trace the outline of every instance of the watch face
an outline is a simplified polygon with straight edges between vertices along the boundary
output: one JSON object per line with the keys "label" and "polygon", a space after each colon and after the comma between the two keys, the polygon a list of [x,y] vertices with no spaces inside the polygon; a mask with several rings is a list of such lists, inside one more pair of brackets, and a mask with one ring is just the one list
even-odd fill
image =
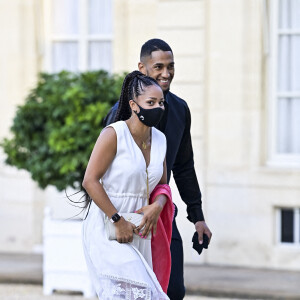
{"label": "watch face", "polygon": [[120,215],[117,213],[113,215],[112,218],[112,219],[114,223],[120,220],[121,216],[120,218]]}

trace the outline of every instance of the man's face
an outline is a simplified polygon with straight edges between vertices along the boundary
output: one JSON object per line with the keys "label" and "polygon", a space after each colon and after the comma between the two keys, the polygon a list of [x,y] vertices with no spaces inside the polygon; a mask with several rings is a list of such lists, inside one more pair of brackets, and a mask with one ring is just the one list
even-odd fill
{"label": "man's face", "polygon": [[174,62],[173,55],[171,51],[165,51],[159,50],[157,51],[153,51],[150,56],[144,58],[143,61],[139,63],[139,70],[144,74],[151,77],[157,81],[164,92],[169,91],[171,82],[174,76],[175,69],[174,68]]}

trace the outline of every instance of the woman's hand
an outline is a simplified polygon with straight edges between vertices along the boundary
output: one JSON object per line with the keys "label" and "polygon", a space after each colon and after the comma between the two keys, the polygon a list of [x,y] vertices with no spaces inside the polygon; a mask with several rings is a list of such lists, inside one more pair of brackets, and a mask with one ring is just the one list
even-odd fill
{"label": "woman's hand", "polygon": [[157,228],[157,223],[161,212],[163,208],[163,205],[161,205],[160,201],[156,201],[151,204],[143,207],[137,211],[135,212],[137,213],[141,213],[145,214],[140,225],[136,228],[139,233],[142,228],[143,228],[141,235],[142,238],[146,238],[153,228],[153,233],[155,236]]}
{"label": "woman's hand", "polygon": [[133,238],[133,235],[134,231],[137,235],[138,234],[138,230],[137,232],[135,225],[127,221],[122,217],[121,218],[118,222],[117,222],[114,224],[116,228],[116,237],[118,242],[121,243],[128,243],[132,242]]}

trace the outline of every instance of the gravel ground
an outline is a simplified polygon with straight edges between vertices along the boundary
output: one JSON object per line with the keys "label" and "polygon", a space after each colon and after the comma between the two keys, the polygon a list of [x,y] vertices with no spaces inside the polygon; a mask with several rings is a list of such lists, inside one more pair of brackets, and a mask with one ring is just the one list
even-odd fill
{"label": "gravel ground", "polygon": [[[0,299],[3,300],[84,300],[88,298],[84,298],[79,294],[71,294],[67,292],[57,292],[50,296],[44,296],[42,293],[42,286],[38,285],[22,284],[0,284]],[[224,298],[212,298],[197,296],[186,296],[184,300],[225,300]],[[89,298],[90,300],[96,300],[96,298]],[[227,298],[226,300],[230,300]],[[234,299],[237,300],[239,299]]]}

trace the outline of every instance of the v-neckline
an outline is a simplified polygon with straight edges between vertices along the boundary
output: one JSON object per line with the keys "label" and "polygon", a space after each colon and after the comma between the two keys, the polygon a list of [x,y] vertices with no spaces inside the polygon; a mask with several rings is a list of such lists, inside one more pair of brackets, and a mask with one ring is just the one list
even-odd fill
{"label": "v-neckline", "polygon": [[154,138],[153,137],[153,128],[151,127],[151,146],[150,153],[149,162],[148,166],[147,163],[142,151],[134,139],[128,126],[126,122],[127,121],[122,121],[124,122],[130,136],[133,142],[142,156],[143,159],[146,167],[146,171],[148,169],[151,164],[152,152]]}

